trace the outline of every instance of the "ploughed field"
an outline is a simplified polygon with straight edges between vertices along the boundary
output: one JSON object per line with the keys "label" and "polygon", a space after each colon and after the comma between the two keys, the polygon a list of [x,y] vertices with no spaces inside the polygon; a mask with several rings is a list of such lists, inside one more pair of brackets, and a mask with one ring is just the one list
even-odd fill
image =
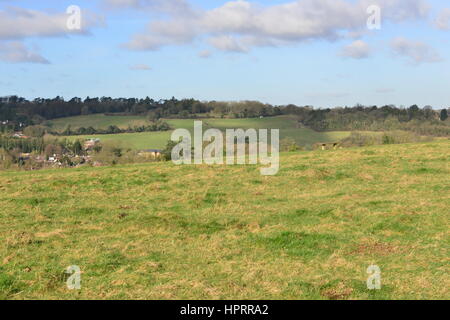
{"label": "ploughed field", "polygon": [[[0,298],[7,299],[257,299],[383,299],[450,298],[449,256],[450,172],[450,140],[441,140],[429,143],[380,146],[331,151],[318,151],[282,154],[280,172],[275,176],[260,176],[259,166],[176,166],[170,162],[123,166],[0,173]],[[372,264],[381,268],[382,290],[370,291],[366,288],[367,269]],[[81,268],[81,290],[67,290],[65,269],[73,264]]]}

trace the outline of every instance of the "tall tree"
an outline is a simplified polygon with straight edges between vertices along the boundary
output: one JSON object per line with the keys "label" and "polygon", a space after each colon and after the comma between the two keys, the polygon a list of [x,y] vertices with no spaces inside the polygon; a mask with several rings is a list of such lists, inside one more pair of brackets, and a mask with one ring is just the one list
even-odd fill
{"label": "tall tree", "polygon": [[440,118],[443,122],[444,121],[448,119],[448,113],[447,109],[443,109],[440,114]]}

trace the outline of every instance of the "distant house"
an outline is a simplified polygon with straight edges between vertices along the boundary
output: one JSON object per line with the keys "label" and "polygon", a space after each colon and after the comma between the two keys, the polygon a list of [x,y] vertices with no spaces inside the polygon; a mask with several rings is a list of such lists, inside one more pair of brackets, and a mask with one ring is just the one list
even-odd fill
{"label": "distant house", "polygon": [[56,154],[52,154],[54,155],[49,155],[48,158],[48,162],[52,163],[56,163],[60,160],[61,156]]}
{"label": "distant house", "polygon": [[139,151],[138,155],[141,156],[149,158],[153,158],[155,159],[160,158],[162,154],[162,150],[156,149],[145,149],[147,150],[143,150]]}
{"label": "distant house", "polygon": [[23,160],[30,160],[31,156],[31,154],[29,153],[21,153],[19,156],[19,160],[25,161]]}
{"label": "distant house", "polygon": [[84,148],[86,151],[91,150],[96,146],[96,144],[100,142],[100,139],[87,139],[84,144]]}
{"label": "distant house", "polygon": [[28,137],[29,136],[25,136],[22,132],[17,132],[15,133],[14,133],[12,137],[22,139],[27,139]]}

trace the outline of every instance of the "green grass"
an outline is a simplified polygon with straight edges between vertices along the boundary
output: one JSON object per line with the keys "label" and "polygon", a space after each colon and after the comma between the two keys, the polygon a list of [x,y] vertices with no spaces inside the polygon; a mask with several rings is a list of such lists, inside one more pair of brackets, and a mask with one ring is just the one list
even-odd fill
{"label": "green grass", "polygon": [[[202,119],[204,130],[211,128],[216,128],[222,130],[239,128],[246,129],[252,128],[259,129],[280,129],[280,138],[293,138],[300,146],[310,146],[318,142],[334,142],[339,141],[349,136],[350,132],[317,132],[311,129],[298,127],[297,123],[294,117],[290,116],[281,116],[258,119]],[[104,141],[116,141],[135,149],[158,148],[164,148],[170,138],[171,132],[147,132],[145,133],[117,134],[113,135],[95,135],[75,136],[67,137],[72,140],[79,139],[98,138]],[[124,128],[131,124],[146,120],[140,117],[92,115],[53,120],[53,128],[63,129],[69,124],[74,128],[81,126],[92,126],[96,128],[104,128],[111,124],[114,124]],[[189,129],[192,133],[194,121],[181,119],[177,120],[170,119],[165,121],[169,123],[172,128],[184,128]]]}
{"label": "green grass", "polygon": [[121,128],[126,128],[130,125],[131,126],[137,126],[142,125],[147,123],[145,117],[139,116],[107,116],[103,114],[95,114],[91,115],[79,116],[61,118],[48,121],[48,125],[55,131],[62,131],[66,129],[69,124],[72,129],[83,127],[92,127],[96,129],[105,129],[111,125],[115,125]]}
{"label": "green grass", "polygon": [[[431,143],[379,146],[356,149],[282,154],[280,174],[271,177],[260,176],[258,166],[176,166],[171,163],[161,163],[104,167],[0,173],[0,298],[7,299],[346,299],[450,299],[449,261],[450,157],[450,140],[441,140]],[[69,265],[79,265],[82,271],[82,288],[79,292],[66,290],[64,271]],[[377,264],[382,270],[382,290],[367,291],[367,266]]]}
{"label": "green grass", "polygon": [[163,149],[167,144],[167,142],[170,138],[171,134],[170,130],[165,132],[155,132],[133,133],[129,133],[106,135],[87,135],[64,137],[70,140],[75,140],[80,139],[82,140],[94,138],[99,138],[103,142],[116,142],[122,145],[130,148],[136,150],[149,149],[153,148],[158,149]]}

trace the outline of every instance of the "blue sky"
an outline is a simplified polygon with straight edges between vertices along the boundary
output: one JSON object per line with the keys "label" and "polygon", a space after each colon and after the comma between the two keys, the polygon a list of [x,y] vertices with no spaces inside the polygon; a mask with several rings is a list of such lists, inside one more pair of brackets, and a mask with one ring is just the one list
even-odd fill
{"label": "blue sky", "polygon": [[[373,105],[395,104],[408,106],[412,104],[431,105],[437,108],[450,106],[450,8],[450,2],[442,0],[285,0],[270,1],[168,0],[100,0],[94,1],[66,0],[0,0],[0,96],[14,94],[29,98],[62,96],[66,98],[91,96],[177,98],[191,97],[203,100],[255,100],[275,104],[313,105],[319,107],[351,105],[358,103]],[[82,10],[82,33],[65,30],[66,7],[77,4]],[[368,30],[366,26],[367,14],[364,5],[376,2],[381,9],[381,30]]]}

